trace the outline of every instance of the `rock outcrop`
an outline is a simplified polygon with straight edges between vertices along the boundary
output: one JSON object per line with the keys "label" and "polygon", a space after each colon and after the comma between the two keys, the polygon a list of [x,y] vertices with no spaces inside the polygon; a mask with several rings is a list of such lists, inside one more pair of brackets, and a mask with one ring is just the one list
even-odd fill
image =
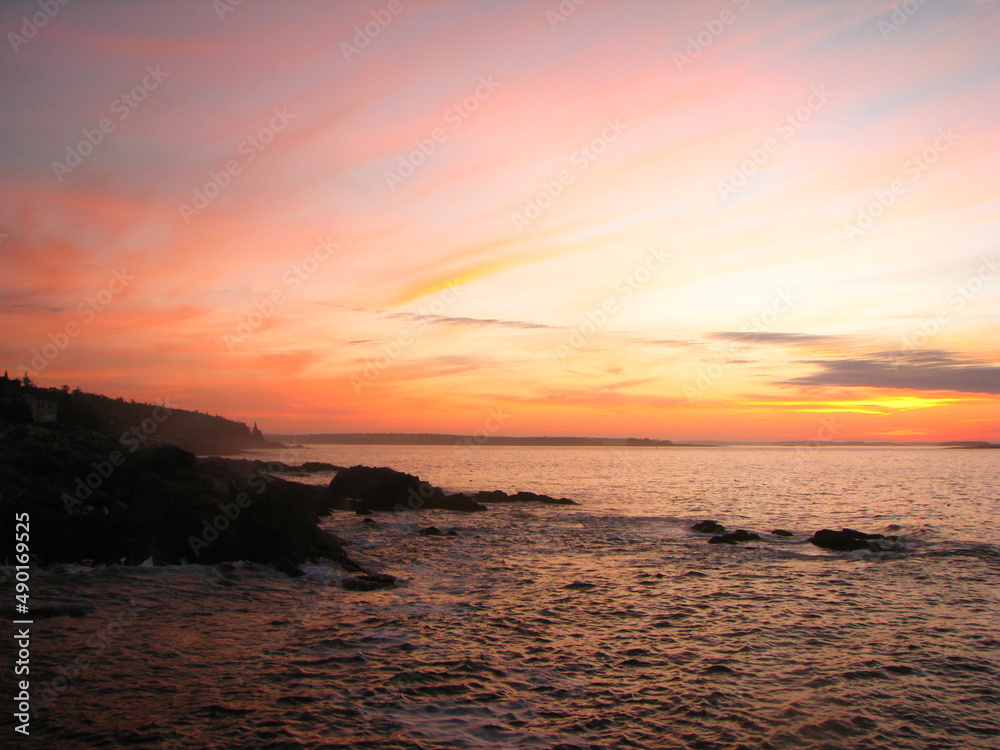
{"label": "rock outcrop", "polygon": [[816,546],[834,551],[846,551],[867,550],[878,551],[883,549],[883,545],[877,543],[881,541],[892,543],[897,541],[898,537],[875,534],[869,534],[852,529],[844,528],[839,531],[827,529],[818,530],[808,541]]}
{"label": "rock outcrop", "polygon": [[329,485],[331,502],[343,506],[344,501],[354,501],[356,511],[398,511],[429,509],[438,509],[470,512],[487,510],[485,506],[462,494],[448,495],[441,489],[421,480],[417,476],[382,467],[353,466],[338,472]]}
{"label": "rock outcrop", "polygon": [[708,540],[710,544],[735,544],[741,542],[758,540],[762,539],[758,534],[741,529],[739,529],[728,533],[714,536]]}
{"label": "rock outcrop", "polygon": [[282,473],[302,475],[320,472],[335,471],[342,469],[343,467],[328,463],[311,461],[296,465],[289,464],[279,461],[266,461],[258,459],[241,459],[225,458],[217,456],[210,456],[198,459],[205,465],[216,467],[226,467],[239,469],[247,473],[254,471],[273,473]]}
{"label": "rock outcrop", "polygon": [[520,491],[513,494],[509,494],[498,490],[493,491],[482,491],[478,492],[472,496],[475,501],[482,503],[534,502],[538,502],[550,504],[571,505],[578,505],[578,503],[568,498],[554,498],[547,495],[524,491]]}
{"label": "rock outcrop", "polygon": [[462,493],[446,494],[441,488],[435,487],[415,476],[384,467],[353,466],[339,471],[329,485],[330,494],[329,507],[352,510],[360,514],[366,514],[374,511],[397,512],[412,510],[434,509],[470,512],[487,510],[486,504],[521,502],[535,502],[563,505],[578,505],[569,498],[554,498],[547,495],[523,491],[512,494],[497,490],[477,492],[471,495]]}
{"label": "rock outcrop", "polygon": [[704,520],[691,526],[691,530],[699,533],[712,534],[721,534],[725,532],[725,527],[713,520]]}
{"label": "rock outcrop", "polygon": [[[286,481],[258,471],[249,472],[216,462],[203,462],[174,445],[129,446],[99,432],[72,428],[2,423],[0,431],[0,513],[12,520],[15,514],[30,514],[31,553],[44,564],[89,561],[96,563],[137,565],[151,559],[154,565],[189,563],[211,564],[242,560],[271,564],[292,574],[307,559],[329,558],[352,572],[362,570],[345,553],[338,539],[320,529],[317,522],[330,500],[325,488]],[[13,558],[12,534],[0,538],[0,557]]]}

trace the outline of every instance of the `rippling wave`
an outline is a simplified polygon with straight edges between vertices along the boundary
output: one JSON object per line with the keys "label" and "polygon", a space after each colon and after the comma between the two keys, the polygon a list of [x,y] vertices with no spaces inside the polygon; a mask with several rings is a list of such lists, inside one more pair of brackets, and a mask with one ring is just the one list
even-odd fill
{"label": "rippling wave", "polygon": [[[335,514],[325,524],[352,545],[351,555],[402,580],[396,589],[367,592],[344,591],[336,567],[316,563],[298,580],[250,563],[207,567],[85,569],[68,565],[35,574],[39,597],[96,602],[95,615],[37,622],[33,671],[56,695],[33,722],[34,732],[58,748],[326,748],[995,748],[1000,746],[1000,551],[991,537],[993,481],[977,469],[965,479],[969,492],[935,523],[930,504],[909,495],[915,479],[909,457],[876,476],[889,489],[865,496],[876,479],[858,474],[823,481],[858,484],[858,493],[819,503],[816,484],[802,484],[807,500],[735,500],[748,476],[734,478],[717,455],[695,459],[699,482],[677,493],[684,473],[649,480],[655,488],[673,483],[676,491],[665,495],[620,472],[614,497],[600,502],[594,479],[575,494],[545,483],[524,484],[520,468],[476,488],[525,489],[579,497],[582,507],[496,506],[486,513],[378,514],[373,525],[353,515]],[[821,520],[902,536],[899,550],[835,554],[804,542]],[[708,517],[766,533],[762,542],[710,546],[689,525]],[[774,460],[730,450],[764,475]],[[87,667],[60,683],[81,653],[90,657]],[[430,480],[459,486],[471,479],[422,473]],[[421,536],[419,529],[433,524],[458,536]],[[784,539],[766,534],[774,526],[791,526],[797,535]],[[113,628],[129,606],[136,614],[124,627]],[[567,475],[580,466],[575,457],[560,468]]]}

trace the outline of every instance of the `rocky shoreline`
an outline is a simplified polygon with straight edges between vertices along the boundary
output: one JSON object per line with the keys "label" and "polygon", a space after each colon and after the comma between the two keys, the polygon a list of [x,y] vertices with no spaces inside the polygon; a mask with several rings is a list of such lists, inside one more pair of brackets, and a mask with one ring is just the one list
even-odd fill
{"label": "rocky shoreline", "polygon": [[[383,467],[341,467],[316,461],[293,466],[279,462],[215,457],[198,458],[173,444],[122,444],[104,433],[69,427],[0,422],[0,513],[30,515],[31,556],[36,564],[80,563],[98,565],[140,565],[215,564],[244,561],[269,565],[292,576],[301,575],[301,564],[324,559],[338,564],[347,575],[342,586],[358,591],[394,585],[392,576],[370,572],[349,557],[342,540],[320,528],[320,519],[335,510],[370,516],[377,512],[409,512],[434,509],[461,512],[485,512],[490,504],[522,502],[575,505],[573,500],[526,492],[482,491],[470,494],[449,494],[415,476]],[[898,548],[897,538],[847,529],[822,529],[801,540],[831,551],[884,551]],[[765,540],[760,534],[742,529],[730,530],[709,519],[690,528],[709,537],[710,544],[730,545]],[[277,474],[296,476],[322,471],[337,471],[328,487],[292,481]],[[17,552],[12,535],[0,541],[0,559],[13,560]],[[792,531],[774,529],[771,538],[795,537]]]}
{"label": "rocky shoreline", "polygon": [[[436,509],[470,512],[486,511],[486,503],[530,501],[572,505],[572,500],[528,493],[481,492],[474,495],[448,494],[414,476],[386,468],[342,467],[316,461],[293,466],[278,462],[197,456],[171,444],[124,444],[100,432],[59,425],[49,426],[2,422],[0,430],[0,512],[8,515],[27,513],[30,519],[30,551],[35,564],[80,563],[98,565],[139,565],[216,564],[241,560],[266,564],[294,576],[304,562],[329,559],[354,576],[344,579],[345,588],[364,590],[392,585],[392,577],[368,572],[345,553],[343,541],[319,528],[320,519],[335,509],[363,514]],[[292,481],[275,474],[302,475],[320,471],[338,471],[328,488]],[[0,541],[0,559],[14,560],[17,552],[12,535]]]}

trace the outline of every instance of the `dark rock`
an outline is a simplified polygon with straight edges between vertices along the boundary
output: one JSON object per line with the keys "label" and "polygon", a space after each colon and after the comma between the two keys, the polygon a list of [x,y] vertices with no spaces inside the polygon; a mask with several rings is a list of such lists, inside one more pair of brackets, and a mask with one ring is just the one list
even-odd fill
{"label": "dark rock", "polygon": [[570,590],[588,590],[596,588],[596,584],[591,583],[587,582],[582,582],[578,581],[566,585],[562,588]]}
{"label": "dark rock", "polygon": [[291,577],[301,577],[306,574],[297,566],[285,561],[278,561],[274,563],[275,569]]}
{"label": "dark rock", "polygon": [[277,460],[267,461],[256,459],[242,459],[226,458],[218,456],[206,456],[198,459],[199,463],[217,468],[236,468],[248,473],[254,471],[272,473],[304,474],[339,470],[343,468],[333,464],[322,462],[306,462],[300,465],[290,465]]}
{"label": "dark rock", "polygon": [[794,536],[794,532],[782,529],[775,529],[771,531],[771,534],[775,536],[786,537],[790,537]]}
{"label": "dark rock", "polygon": [[446,534],[437,527],[431,526],[420,530],[419,534],[425,536],[443,536]]}
{"label": "dark rock", "polygon": [[712,534],[721,534],[725,532],[725,527],[712,520],[704,520],[691,526],[691,529],[699,533]]}
{"label": "dark rock", "polygon": [[373,512],[365,507],[359,505],[355,509],[355,514],[363,516],[370,516],[374,514]]}
{"label": "dark rock", "polygon": [[451,529],[446,532],[447,537],[448,536],[459,536],[458,532],[454,529]]}
{"label": "dark rock", "polygon": [[876,550],[882,549],[879,545],[872,543],[877,540],[896,541],[898,537],[889,537],[879,534],[868,534],[853,529],[845,528],[839,531],[827,529],[818,530],[808,541],[819,547],[835,551]]}
{"label": "dark rock", "polygon": [[474,498],[477,501],[483,503],[497,503],[510,502],[510,497],[507,493],[497,490],[492,491],[482,491],[475,493]]}
{"label": "dark rock", "polygon": [[342,580],[342,587],[347,590],[358,591],[370,591],[387,588],[395,587],[396,584],[394,576],[383,574],[365,574],[347,577]]}
{"label": "dark rock", "polygon": [[524,491],[520,491],[511,495],[499,490],[492,491],[481,491],[476,493],[472,498],[476,501],[482,503],[532,502],[538,502],[550,504],[571,505],[578,505],[578,503],[568,498],[554,498],[547,495]]}
{"label": "dark rock", "polygon": [[[298,566],[309,560],[327,558],[354,572],[363,570],[346,556],[339,539],[319,529],[318,521],[330,499],[325,488],[285,481],[259,472],[247,473],[226,464],[196,461],[193,455],[175,446],[160,444],[134,450],[110,436],[60,425],[52,427],[0,424],[0,516],[11,517],[13,513],[30,512],[32,527],[32,552],[44,564],[92,561],[97,564],[138,565],[149,559],[158,566],[189,562],[209,565],[242,560],[273,565],[294,576],[301,572]],[[14,555],[9,535],[0,537],[0,558]]]}
{"label": "dark rock", "polygon": [[293,471],[295,469],[305,472],[313,472],[336,471],[341,470],[343,467],[328,463],[311,461],[312,462],[305,462],[296,467],[292,467]]}
{"label": "dark rock", "polygon": [[441,489],[421,481],[419,477],[383,467],[354,466],[338,472],[329,485],[329,492],[333,498],[357,499],[359,508],[378,511],[399,511],[429,509],[441,509],[471,512],[486,510],[485,506],[464,495],[446,495]]}
{"label": "dark rock", "polygon": [[446,495],[436,488],[438,494],[431,498],[426,507],[430,508],[466,512],[486,511],[486,507],[463,493]]}
{"label": "dark rock", "polygon": [[141,471],[168,472],[175,469],[180,469],[192,467],[196,460],[194,454],[184,450],[176,445],[163,445],[151,446],[139,449],[132,456],[132,467]]}
{"label": "dark rock", "polygon": [[362,523],[369,524],[375,524],[376,522],[373,518],[367,517],[362,520]]}
{"label": "dark rock", "polygon": [[710,544],[721,544],[719,543],[734,544],[746,541],[759,540],[760,536],[758,534],[741,529],[721,535],[713,536],[709,541]]}

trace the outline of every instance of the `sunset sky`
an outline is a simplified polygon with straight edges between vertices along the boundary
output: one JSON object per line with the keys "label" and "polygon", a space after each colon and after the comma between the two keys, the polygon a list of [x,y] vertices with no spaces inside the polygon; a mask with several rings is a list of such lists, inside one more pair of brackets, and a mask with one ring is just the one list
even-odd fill
{"label": "sunset sky", "polygon": [[176,2],[51,2],[4,2],[0,8],[0,369],[29,373],[37,383],[160,401],[258,423],[265,432],[414,431],[703,439],[1000,440],[1000,2],[684,1],[289,2],[185,0]]}

